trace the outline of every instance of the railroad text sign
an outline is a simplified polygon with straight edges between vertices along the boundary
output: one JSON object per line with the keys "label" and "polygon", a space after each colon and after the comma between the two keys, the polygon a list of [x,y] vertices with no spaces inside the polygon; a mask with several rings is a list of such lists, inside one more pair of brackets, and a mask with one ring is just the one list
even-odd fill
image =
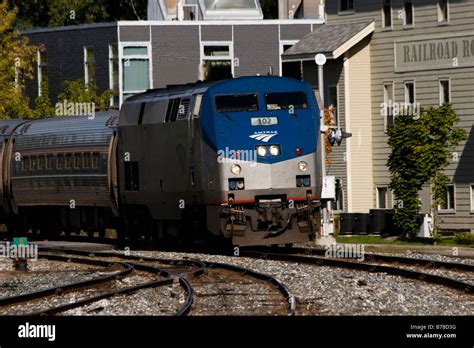
{"label": "railroad text sign", "polygon": [[395,72],[401,72],[440,69],[445,69],[466,67],[470,67],[474,66],[474,34],[464,35],[455,35],[455,36],[421,39],[410,41],[405,40],[403,41],[395,42]]}

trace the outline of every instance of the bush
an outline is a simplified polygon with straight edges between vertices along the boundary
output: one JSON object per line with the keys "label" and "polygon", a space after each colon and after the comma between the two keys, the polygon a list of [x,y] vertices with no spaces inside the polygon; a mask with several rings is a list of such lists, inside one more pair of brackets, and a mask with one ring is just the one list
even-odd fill
{"label": "bush", "polygon": [[470,245],[474,245],[474,234],[470,233],[456,233],[454,237],[454,241],[458,244]]}

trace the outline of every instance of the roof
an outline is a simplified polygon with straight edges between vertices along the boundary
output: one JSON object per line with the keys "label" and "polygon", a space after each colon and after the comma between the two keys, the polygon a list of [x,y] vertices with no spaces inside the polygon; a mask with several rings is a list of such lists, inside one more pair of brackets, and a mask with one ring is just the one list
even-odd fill
{"label": "roof", "polygon": [[302,60],[313,59],[316,54],[321,53],[325,54],[328,58],[337,58],[374,31],[374,20],[364,20],[366,21],[339,23],[341,24],[328,24],[316,26],[313,31],[305,36],[292,47],[283,53],[282,57],[284,61],[295,60]]}
{"label": "roof", "polygon": [[60,116],[41,119],[32,119],[27,122],[16,129],[15,133],[15,150],[30,150],[44,148],[64,147],[73,146],[106,146],[112,133],[117,125],[119,112],[117,110],[112,112],[99,112],[95,114],[93,118],[81,115],[71,116]]}

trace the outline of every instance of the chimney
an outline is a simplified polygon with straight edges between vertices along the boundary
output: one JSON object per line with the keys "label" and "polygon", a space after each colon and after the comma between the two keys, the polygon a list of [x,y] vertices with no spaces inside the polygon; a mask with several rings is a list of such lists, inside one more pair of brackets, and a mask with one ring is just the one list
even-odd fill
{"label": "chimney", "polygon": [[303,0],[303,10],[304,18],[319,18],[319,11],[320,3],[323,1],[319,0]]}
{"label": "chimney", "polygon": [[279,19],[288,19],[315,18],[319,18],[324,16],[324,0],[279,0]]}

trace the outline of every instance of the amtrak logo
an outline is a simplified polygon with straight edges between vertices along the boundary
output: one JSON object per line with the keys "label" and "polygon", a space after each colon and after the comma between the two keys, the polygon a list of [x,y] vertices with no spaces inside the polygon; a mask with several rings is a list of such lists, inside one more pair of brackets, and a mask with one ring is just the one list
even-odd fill
{"label": "amtrak logo", "polygon": [[277,131],[266,131],[264,132],[256,132],[252,135],[249,136],[250,138],[261,141],[267,143],[275,136],[279,134],[278,133]]}

